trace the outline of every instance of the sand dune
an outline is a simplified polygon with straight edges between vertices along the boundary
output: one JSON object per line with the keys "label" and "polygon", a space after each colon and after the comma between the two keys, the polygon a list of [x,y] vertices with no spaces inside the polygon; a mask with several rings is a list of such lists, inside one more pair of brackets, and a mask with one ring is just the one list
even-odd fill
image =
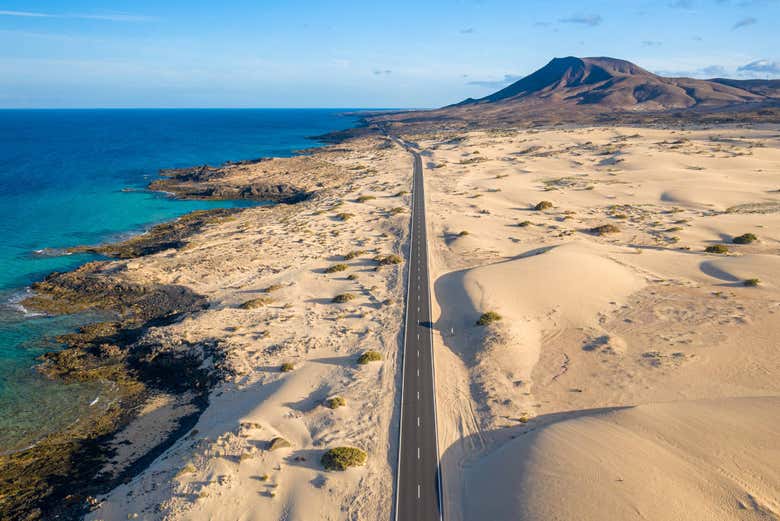
{"label": "sand dune", "polygon": [[[446,509],[450,520],[471,519],[777,519],[778,453],[770,441],[778,429],[780,306],[779,166],[780,152],[777,129],[566,128],[545,130],[489,131],[414,137],[426,150],[432,268],[438,310],[434,310],[439,414]],[[475,324],[481,312],[497,311],[503,319],[484,327]],[[752,232],[758,239],[748,244],[733,244],[734,237]],[[706,247],[726,247],[726,253],[707,253]],[[541,200],[553,203],[548,209],[534,209]],[[758,279],[757,287],[745,287],[747,279]]]}
{"label": "sand dune", "polygon": [[467,471],[467,519],[518,520],[541,521],[587,519],[653,520],[704,519],[773,520],[780,516],[780,455],[776,442],[780,434],[780,398],[774,397],[749,398],[655,404],[608,411],[566,415],[521,436],[486,456]]}

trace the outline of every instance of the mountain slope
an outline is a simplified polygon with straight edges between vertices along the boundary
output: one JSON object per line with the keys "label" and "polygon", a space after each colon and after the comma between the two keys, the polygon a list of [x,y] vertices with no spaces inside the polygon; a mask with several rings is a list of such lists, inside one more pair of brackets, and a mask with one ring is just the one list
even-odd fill
{"label": "mountain slope", "polygon": [[402,126],[422,129],[433,126],[450,128],[484,126],[534,125],[564,123],[621,123],[628,124],[694,121],[712,123],[739,122],[780,122],[780,80],[705,80],[664,77],[650,72],[628,61],[604,57],[579,58],[566,57],[554,59],[537,71],[494,93],[479,99],[467,99],[459,103],[434,110],[397,113],[370,117],[367,121],[384,126]]}
{"label": "mountain slope", "polygon": [[569,105],[597,105],[611,109],[652,111],[685,108],[701,105],[715,106],[736,103],[759,101],[765,96],[741,88],[723,83],[685,78],[665,78],[649,72],[627,61],[610,58],[583,58],[567,57],[554,59],[544,67],[501,90],[478,100],[467,100],[459,105],[502,102],[507,103],[520,103],[542,99],[548,102]]}

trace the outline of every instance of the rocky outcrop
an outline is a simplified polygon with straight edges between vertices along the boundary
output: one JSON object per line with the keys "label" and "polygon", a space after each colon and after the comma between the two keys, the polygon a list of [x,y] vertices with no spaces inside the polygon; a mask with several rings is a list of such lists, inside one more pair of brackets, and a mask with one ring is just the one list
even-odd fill
{"label": "rocky outcrop", "polygon": [[255,165],[264,161],[260,160],[251,162],[227,163],[220,167],[211,167],[207,165],[190,168],[162,170],[161,174],[164,178],[152,182],[149,186],[151,190],[168,192],[173,194],[177,197],[189,199],[244,200],[267,201],[285,203],[294,203],[307,199],[311,194],[305,190],[290,183],[236,178],[233,175],[238,167]]}
{"label": "rocky outcrop", "polygon": [[124,241],[96,246],[80,246],[67,249],[68,253],[93,253],[123,259],[138,257],[155,253],[169,249],[177,249],[185,246],[187,238],[203,230],[207,225],[217,223],[228,219],[242,210],[237,208],[195,211],[185,215],[174,221],[155,225],[147,232]]}
{"label": "rocky outcrop", "polygon": [[[177,337],[161,333],[165,326],[179,319],[182,314],[196,312],[207,307],[206,299],[181,286],[136,283],[126,280],[121,269],[106,262],[91,262],[71,272],[52,274],[33,286],[35,294],[23,302],[27,308],[52,313],[71,313],[89,310],[99,310],[111,315],[112,319],[87,325],[75,333],[57,337],[66,349],[44,355],[39,370],[50,377],[70,381],[110,382],[114,399],[107,406],[86,412],[84,417],[66,430],[48,436],[29,449],[0,457],[0,519],[80,519],[95,495],[105,492],[130,477],[193,425],[206,403],[208,389],[221,377],[221,349],[218,341],[191,344]],[[190,397],[196,412],[181,417],[175,432],[160,432],[160,444],[140,460],[121,462],[113,466],[119,469],[110,476],[99,475],[99,471],[114,455],[108,443],[114,434],[133,419],[138,408],[152,394],[159,391]],[[203,364],[207,358],[214,363]]]}

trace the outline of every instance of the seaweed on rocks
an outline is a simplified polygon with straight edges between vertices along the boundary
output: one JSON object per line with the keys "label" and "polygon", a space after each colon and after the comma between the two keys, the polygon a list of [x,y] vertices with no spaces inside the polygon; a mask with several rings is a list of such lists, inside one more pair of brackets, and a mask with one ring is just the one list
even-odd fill
{"label": "seaweed on rocks", "polygon": [[[221,346],[217,340],[192,344],[172,335],[163,335],[164,327],[179,320],[183,314],[197,312],[207,307],[206,299],[182,286],[134,283],[123,279],[121,270],[106,262],[91,262],[71,272],[52,274],[33,286],[35,294],[23,302],[30,309],[52,313],[70,313],[91,309],[113,313],[115,319],[83,326],[77,332],[57,337],[67,348],[43,356],[39,370],[47,376],[68,381],[97,381],[112,382],[117,398],[101,410],[91,412],[66,430],[49,435],[30,448],[10,454],[0,455],[0,519],[79,519],[94,503],[94,496],[107,491],[139,472],[195,423],[208,401],[208,391],[221,377]],[[180,417],[174,433],[161,433],[162,441],[137,461],[126,461],[114,475],[101,474],[100,469],[115,456],[110,444],[113,436],[132,420],[143,403],[153,394],[160,391],[190,397],[197,412]],[[214,360],[214,364],[203,364],[206,359]]]}
{"label": "seaweed on rocks", "polygon": [[69,248],[68,253],[92,253],[109,257],[125,259],[143,256],[170,249],[178,249],[185,246],[187,238],[201,231],[208,225],[228,220],[244,209],[238,208],[225,208],[209,210],[193,211],[173,221],[159,224],[152,227],[145,233],[120,242],[94,246],[80,246]]}

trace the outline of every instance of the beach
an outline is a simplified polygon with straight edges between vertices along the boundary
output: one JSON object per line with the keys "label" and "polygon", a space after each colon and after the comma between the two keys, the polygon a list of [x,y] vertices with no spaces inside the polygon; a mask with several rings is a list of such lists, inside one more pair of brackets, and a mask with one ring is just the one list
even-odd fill
{"label": "beach", "polygon": [[[416,144],[423,158],[431,273],[439,443],[446,519],[503,519],[600,518],[771,519],[777,510],[777,459],[771,443],[779,431],[777,370],[778,247],[778,128],[588,127],[415,132],[401,136]],[[114,381],[118,401],[96,413],[92,428],[75,433],[93,442],[72,451],[89,464],[75,467],[82,487],[57,513],[90,519],[386,519],[392,515],[396,466],[402,333],[412,158],[397,142],[361,129],[359,136],[297,156],[170,170],[151,185],[179,197],[216,199],[246,194],[278,201],[273,205],[196,212],[119,243],[71,250],[112,257],[43,279],[24,306],[48,312],[110,311],[115,318],[63,338],[70,348],[47,356],[42,370],[56,379]],[[332,447],[353,447],[366,453],[365,463],[342,472],[326,470],[321,457]],[[377,361],[359,362],[366,352],[375,352]]]}

